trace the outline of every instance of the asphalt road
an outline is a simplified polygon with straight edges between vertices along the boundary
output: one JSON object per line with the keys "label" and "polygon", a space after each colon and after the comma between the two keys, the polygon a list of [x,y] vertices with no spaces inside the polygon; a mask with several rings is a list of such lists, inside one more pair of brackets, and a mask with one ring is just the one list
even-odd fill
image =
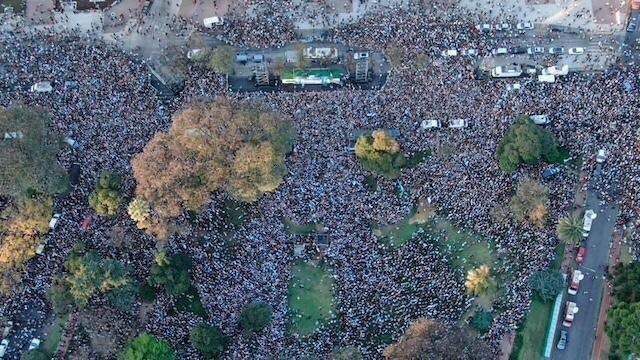
{"label": "asphalt road", "polygon": [[[591,231],[586,241],[587,255],[582,265],[578,267],[585,276],[576,295],[570,295],[565,291],[562,311],[554,339],[552,359],[565,359],[570,360],[581,359],[590,360],[596,336],[596,329],[601,302],[606,284],[605,277],[605,269],[608,264],[608,256],[613,233],[618,212],[618,208],[609,204],[602,204],[596,193],[590,190],[588,194],[585,210],[590,209],[596,211],[597,217],[593,222]],[[576,303],[579,309],[575,316],[572,328],[567,328],[562,325],[562,320],[564,316],[566,301],[572,301]],[[568,343],[565,350],[557,350],[556,345],[559,338],[560,330],[569,330]],[[601,181],[599,176],[594,176],[592,181]]]}

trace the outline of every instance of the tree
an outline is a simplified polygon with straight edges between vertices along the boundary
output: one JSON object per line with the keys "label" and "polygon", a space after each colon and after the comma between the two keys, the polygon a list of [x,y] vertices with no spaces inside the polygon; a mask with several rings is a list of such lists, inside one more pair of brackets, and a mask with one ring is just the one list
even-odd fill
{"label": "tree", "polygon": [[153,232],[181,214],[184,210],[199,211],[208,201],[212,192],[223,189],[238,201],[253,202],[266,192],[274,191],[282,182],[282,177],[286,174],[285,157],[292,147],[294,136],[293,130],[288,122],[273,113],[267,112],[255,107],[242,107],[223,99],[207,104],[196,104],[176,115],[171,129],[166,133],[158,133],[133,160],[133,170],[137,183],[136,198],[147,203],[151,209],[148,231]]}
{"label": "tree", "polygon": [[142,334],[131,341],[126,348],[123,354],[123,360],[156,360],[160,359],[165,360],[175,360],[176,358],[174,352],[167,343],[152,336],[147,334]]}
{"label": "tree", "polygon": [[42,350],[38,349],[34,349],[26,352],[21,356],[21,360],[50,360],[53,356],[49,355]]}
{"label": "tree", "polygon": [[486,311],[482,310],[478,310],[471,319],[470,323],[471,327],[483,334],[489,331],[492,325],[493,321],[493,316],[491,312]]}
{"label": "tree", "polygon": [[146,201],[138,199],[134,199],[129,205],[127,210],[129,215],[131,219],[135,221],[139,228],[141,227],[142,223],[142,228],[145,228],[144,224],[149,220],[151,214],[151,210],[149,205]]}
{"label": "tree", "polygon": [[404,165],[406,161],[405,157],[400,151],[399,143],[388,132],[381,130],[376,130],[369,136],[364,136],[359,137],[356,143],[355,150],[356,156],[368,170],[380,174],[386,178],[391,179],[398,177],[401,169]]}
{"label": "tree", "polygon": [[513,173],[522,162],[530,165],[536,165],[542,160],[549,162],[553,162],[557,161],[559,154],[557,142],[552,133],[536,125],[527,117],[522,117],[514,123],[505,135],[497,150],[497,155],[500,167],[505,173]]}
{"label": "tree", "polygon": [[208,65],[210,69],[217,73],[224,74],[232,74],[234,70],[236,49],[232,47],[228,46],[222,46],[211,50]]}
{"label": "tree", "polygon": [[117,215],[119,209],[122,203],[122,199],[119,193],[120,185],[120,177],[117,175],[109,172],[105,172],[101,176],[95,191],[89,196],[89,205],[95,210],[98,215],[113,216]]}
{"label": "tree", "polygon": [[168,258],[162,255],[158,255],[156,258],[156,262],[152,267],[149,281],[153,286],[160,287],[164,287],[170,295],[178,296],[184,294],[192,288],[190,272],[192,264],[190,259],[183,255],[175,255]]}
{"label": "tree", "polygon": [[606,331],[611,342],[611,354],[625,359],[631,354],[640,354],[640,343],[639,339],[640,329],[640,302],[634,303],[620,303],[614,306],[609,312],[606,327]]}
{"label": "tree", "polygon": [[569,216],[561,219],[558,223],[556,229],[556,233],[559,239],[569,246],[574,247],[582,241],[583,237],[583,225],[582,221],[579,217],[574,215]]}
{"label": "tree", "polygon": [[522,221],[526,219],[538,226],[543,226],[547,219],[549,203],[548,189],[536,181],[529,179],[525,179],[519,183],[515,194],[510,203],[510,208],[514,218],[518,221]]}
{"label": "tree", "polygon": [[613,295],[617,301],[631,303],[640,302],[640,263],[635,262],[628,264],[619,264],[614,268],[613,275]]}
{"label": "tree", "polygon": [[432,320],[422,319],[418,319],[408,328],[403,336],[395,343],[389,346],[385,349],[383,354],[386,359],[393,360],[443,360],[447,359],[484,360],[493,359],[494,355],[488,345],[471,334],[467,328],[447,327],[440,323]]}
{"label": "tree", "polygon": [[488,290],[492,284],[492,280],[490,272],[490,268],[486,265],[483,265],[478,268],[467,271],[467,275],[465,285],[469,293],[474,294],[472,295],[477,296]]}
{"label": "tree", "polygon": [[48,298],[55,313],[59,315],[63,315],[69,313],[72,308],[74,301],[74,299],[69,290],[69,287],[64,278],[54,275],[52,285],[48,291]]}
{"label": "tree", "polygon": [[94,254],[87,254],[82,256],[73,256],[66,262],[66,268],[69,273],[66,279],[69,286],[69,291],[74,300],[77,305],[82,307],[86,305],[89,301],[97,292],[102,281],[101,274],[100,260],[98,256]]}
{"label": "tree", "polygon": [[0,141],[0,195],[18,198],[34,192],[49,195],[64,193],[68,187],[68,180],[67,175],[57,160],[57,154],[61,147],[61,139],[50,132],[48,125],[49,119],[47,115],[39,109],[24,107],[13,107],[8,109],[0,108],[0,134],[7,134],[10,138]]}
{"label": "tree", "polygon": [[218,358],[225,350],[229,341],[219,328],[203,324],[201,324],[191,330],[190,337],[191,342],[195,348],[208,358]]}
{"label": "tree", "polygon": [[270,305],[263,303],[253,303],[246,307],[243,311],[240,316],[240,326],[244,329],[248,331],[256,332],[260,331],[265,328],[271,323],[272,317],[272,309]]}
{"label": "tree", "polygon": [[565,288],[566,282],[560,273],[553,271],[538,271],[531,276],[530,280],[530,287],[537,292],[540,297],[545,301],[553,300]]}

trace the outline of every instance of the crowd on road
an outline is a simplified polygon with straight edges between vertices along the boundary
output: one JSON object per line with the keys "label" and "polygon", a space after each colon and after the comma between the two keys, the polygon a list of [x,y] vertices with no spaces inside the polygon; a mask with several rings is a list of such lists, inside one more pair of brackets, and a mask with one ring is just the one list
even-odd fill
{"label": "crowd on road", "polygon": [[[228,94],[222,76],[191,66],[182,93],[167,106],[156,99],[145,64],[117,48],[64,35],[14,33],[0,39],[0,107],[21,104],[41,106],[51,112],[51,129],[82,144],[80,151],[62,150],[59,161],[66,170],[78,162],[84,171],[71,193],[56,201],[56,212],[63,214],[59,226],[50,234],[47,254],[30,261],[22,293],[0,301],[0,315],[14,319],[18,331],[9,354],[14,356],[50,319],[51,311],[46,295],[53,275],[63,271],[63,264],[74,244],[82,240],[101,254],[125,262],[140,281],[145,279],[153,262],[154,240],[140,233],[124,211],[115,219],[96,218],[91,231],[81,232],[82,218],[91,213],[87,200],[101,172],[108,169],[124,176],[124,196],[129,199],[135,186],[130,161],[156,132],[168,128],[171,114],[193,100],[228,95],[236,100],[262,103],[290,118],[298,133],[295,148],[287,160],[288,174],[282,187],[246,210],[245,222],[224,236],[225,194],[216,194],[196,226],[173,237],[167,246],[170,251],[186,253],[194,259],[193,279],[212,323],[232,337],[228,358],[264,358],[326,354],[340,346],[355,345],[368,358],[380,357],[385,341],[397,338],[414,319],[427,316],[453,325],[473,303],[464,288],[464,272],[455,267],[439,243],[427,233],[396,251],[383,246],[372,229],[406,220],[418,202],[428,202],[440,218],[492,240],[500,260],[492,270],[500,276],[504,291],[492,306],[500,309],[486,339],[494,345],[523,320],[532,296],[527,280],[534,271],[546,268],[554,257],[556,221],[571,211],[579,176],[589,179],[595,167],[595,152],[604,147],[608,154],[597,189],[603,201],[620,203],[622,212],[620,224],[632,222],[640,209],[640,143],[637,90],[640,85],[639,69],[620,66],[605,73],[569,75],[556,84],[544,84],[521,78],[521,90],[507,90],[508,82],[475,80],[473,58],[440,59],[440,49],[489,46],[468,20],[396,9],[335,30],[330,36],[336,41],[387,52],[393,47],[399,49],[388,84],[380,91],[362,91],[348,86],[334,91]],[[522,114],[548,114],[553,122],[547,126],[574,157],[573,166],[563,166],[559,177],[542,182],[549,188],[551,203],[548,225],[541,229],[504,216],[519,180],[540,177],[546,165],[523,168],[512,176],[501,173],[494,152],[512,121]],[[336,281],[335,304],[338,315],[307,340],[288,336],[287,292],[291,276],[294,243],[312,240],[289,235],[281,219],[301,224],[321,223],[331,240],[322,260]],[[375,192],[364,187],[368,175],[351,152],[356,131],[381,128],[397,130],[403,152],[432,151],[431,158],[392,181],[379,179]],[[168,342],[186,358],[197,358],[197,351],[188,345],[189,330],[201,320],[194,314],[172,311],[173,299],[162,294],[139,326]],[[223,34],[229,42],[265,47],[282,45],[292,39],[291,28],[266,24]],[[246,304],[259,300],[274,306],[273,324],[253,337],[242,337],[237,326],[239,314]],[[467,129],[420,129],[423,119],[451,120],[468,119]],[[29,92],[32,83],[51,80],[54,90],[50,93]],[[123,249],[112,241],[117,228],[135,244]],[[274,2],[265,2],[270,19],[286,19]],[[408,199],[396,195],[399,184],[407,190]],[[426,57],[426,64],[417,64],[419,53]]]}

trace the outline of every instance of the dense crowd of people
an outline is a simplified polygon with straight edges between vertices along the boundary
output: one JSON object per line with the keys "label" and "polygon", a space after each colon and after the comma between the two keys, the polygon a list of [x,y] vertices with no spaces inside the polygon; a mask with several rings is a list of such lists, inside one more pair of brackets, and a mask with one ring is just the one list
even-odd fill
{"label": "dense crowd of people", "polygon": [[[635,222],[640,205],[640,143],[637,89],[640,85],[638,69],[619,66],[604,73],[570,75],[551,85],[523,79],[521,90],[507,90],[507,82],[475,79],[473,58],[440,58],[441,49],[472,48],[487,52],[496,42],[478,33],[470,19],[397,9],[370,15],[358,23],[334,29],[330,35],[334,42],[381,51],[402,49],[383,91],[366,91],[347,86],[333,91],[228,93],[223,77],[193,65],[188,71],[184,91],[167,106],[157,100],[145,64],[117,48],[64,35],[11,33],[0,37],[0,107],[21,104],[41,106],[51,113],[53,131],[79,141],[81,150],[64,149],[59,160],[66,169],[79,162],[83,173],[71,193],[57,200],[55,211],[62,214],[59,225],[49,236],[47,253],[30,262],[21,292],[0,301],[0,315],[13,319],[20,331],[12,342],[19,348],[40,332],[52,312],[46,296],[53,275],[63,271],[63,264],[75,243],[82,240],[102,255],[124,261],[137,279],[144,281],[153,262],[154,239],[140,233],[124,211],[115,219],[95,218],[91,231],[81,231],[82,218],[92,213],[86,201],[102,170],[112,170],[124,176],[124,196],[130,198],[135,187],[130,161],[156,132],[167,129],[172,113],[194,100],[224,95],[242,101],[261,103],[291,119],[297,133],[296,145],[287,160],[288,174],[282,187],[246,209],[244,224],[225,233],[225,194],[216,194],[196,225],[169,240],[168,250],[188,254],[194,261],[193,279],[211,322],[233,338],[226,357],[234,359],[289,357],[326,354],[341,346],[356,345],[367,359],[380,357],[386,341],[397,338],[410,323],[421,316],[455,324],[472,304],[464,286],[464,273],[456,267],[437,241],[427,234],[395,251],[383,246],[372,229],[382,225],[402,223],[418,203],[427,201],[443,220],[491,240],[501,261],[493,269],[504,281],[504,293],[492,306],[500,309],[486,339],[496,347],[503,335],[520,325],[532,296],[527,280],[532,273],[550,266],[557,243],[554,224],[573,209],[576,183],[588,183],[596,166],[594,154],[603,147],[609,154],[601,175],[592,182],[601,200],[621,206],[620,226]],[[495,154],[498,143],[515,118],[524,114],[548,114],[553,121],[548,127],[581,165],[580,169],[563,168],[561,175],[544,183],[550,190],[551,205],[548,226],[541,228],[495,215],[506,209],[520,179],[540,177],[545,165],[523,168],[511,177],[500,172]],[[282,218],[300,224],[321,223],[331,240],[323,260],[336,282],[335,303],[338,315],[307,340],[288,335],[287,292],[291,277],[294,244],[303,240],[288,234]],[[397,129],[401,148],[408,154],[429,149],[433,157],[414,168],[404,170],[398,180],[379,179],[375,192],[363,186],[368,175],[350,150],[360,129]],[[189,330],[203,320],[193,314],[172,311],[173,299],[160,293],[156,304],[139,326],[170,343],[185,358],[197,358],[197,351],[188,345]],[[231,44],[257,47],[281,46],[295,38],[288,14],[273,1],[261,1],[264,11],[256,19],[277,19],[277,27],[265,20],[261,26],[242,26],[221,35]],[[246,304],[259,300],[274,306],[273,324],[253,337],[242,337],[237,326],[239,314]],[[420,129],[423,119],[468,119],[469,127],[462,129]],[[124,249],[110,242],[117,227],[135,244]],[[55,89],[50,93],[29,92],[30,85],[48,79]],[[396,195],[399,183],[407,190],[408,200]],[[231,24],[255,24],[255,16]],[[418,54],[427,57],[427,65],[417,65]],[[639,244],[637,233],[630,243]]]}

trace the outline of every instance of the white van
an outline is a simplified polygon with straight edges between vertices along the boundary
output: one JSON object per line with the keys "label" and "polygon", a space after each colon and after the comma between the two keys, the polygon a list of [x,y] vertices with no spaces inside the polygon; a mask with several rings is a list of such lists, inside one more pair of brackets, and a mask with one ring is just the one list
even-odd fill
{"label": "white van", "polygon": [[438,128],[442,125],[441,124],[439,120],[423,120],[421,123],[421,128],[423,129]]}
{"label": "white van", "polygon": [[544,75],[548,75],[563,76],[568,74],[569,70],[569,66],[565,64],[566,65],[558,66],[554,66],[548,67],[542,70],[542,74]]}
{"label": "white van", "polygon": [[50,92],[52,91],[52,87],[50,82],[48,81],[41,81],[43,82],[38,82],[31,86],[30,91],[33,92]]}
{"label": "white van", "polygon": [[464,128],[468,126],[468,123],[466,119],[454,119],[449,122],[449,128]]}
{"label": "white van", "polygon": [[540,125],[544,125],[549,123],[550,121],[547,115],[529,115],[530,118],[535,124]]}
{"label": "white van", "polygon": [[213,17],[205,18],[203,19],[203,23],[206,28],[212,28],[215,26],[221,26],[224,24],[224,20],[222,17],[214,16]]}
{"label": "white van", "polygon": [[555,75],[552,75],[548,74],[546,75],[538,75],[538,80],[539,82],[554,83],[556,79],[555,80]]}
{"label": "white van", "polygon": [[61,216],[61,214],[57,213],[55,214],[54,214],[49,223],[49,227],[50,229],[54,229],[56,227],[59,220]]}
{"label": "white van", "polygon": [[590,209],[585,212],[584,218],[583,229],[583,237],[587,237],[591,229],[593,222],[593,220],[597,217],[597,213],[596,213],[592,210]]}

